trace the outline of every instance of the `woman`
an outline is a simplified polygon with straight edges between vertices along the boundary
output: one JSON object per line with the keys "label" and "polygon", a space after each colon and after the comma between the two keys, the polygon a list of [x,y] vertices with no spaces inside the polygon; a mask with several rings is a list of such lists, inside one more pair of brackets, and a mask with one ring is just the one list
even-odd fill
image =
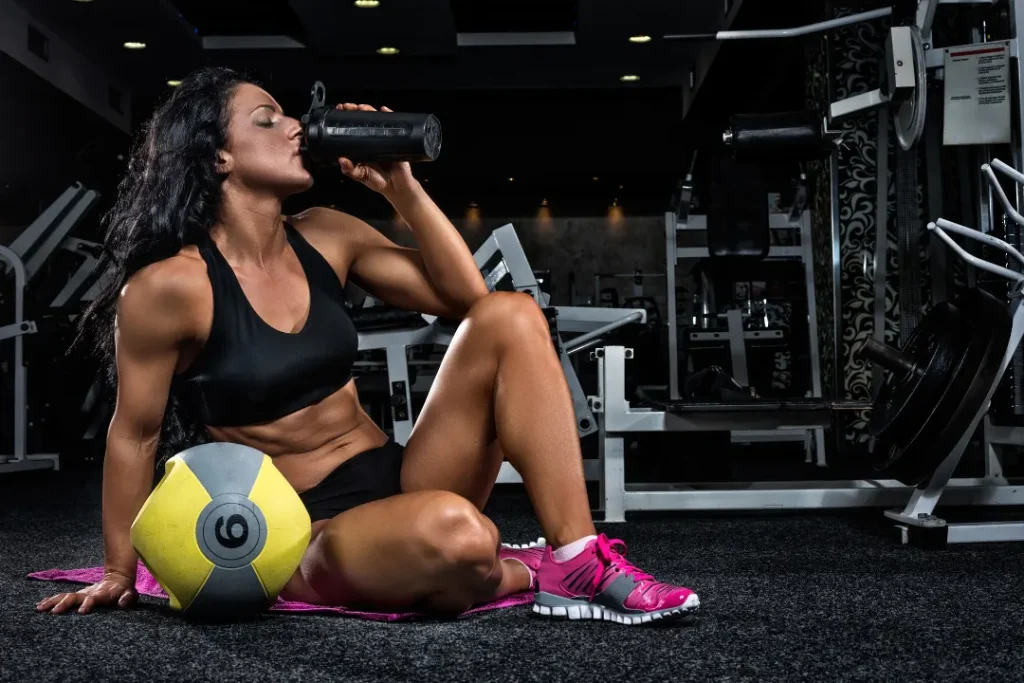
{"label": "woman", "polygon": [[[104,462],[102,513],[106,572],[98,584],[43,600],[36,609],[55,613],[134,604],[137,557],[130,543],[130,525],[150,492],[158,448],[165,456],[204,439],[246,444],[267,453],[304,501],[312,519],[311,543],[282,598],[389,611],[411,609],[449,615],[514,592],[536,590],[535,612],[636,623],[681,614],[699,604],[693,591],[658,582],[623,559],[621,544],[596,535],[590,515],[570,395],[540,307],[527,295],[488,292],[467,245],[413,176],[407,162],[376,167],[339,159],[343,173],[386,197],[408,224],[420,249],[400,248],[360,219],[319,207],[283,217],[281,202],[313,185],[300,155],[302,128],[267,92],[228,69],[207,68],[190,75],[153,116],[108,218],[107,245],[117,268],[109,290],[84,317],[109,365],[117,393]],[[343,305],[344,284],[351,281],[391,306],[462,320],[405,449],[392,442],[361,408],[351,373],[357,337]],[[481,513],[504,457],[520,472],[550,545],[533,552],[501,549],[496,526]],[[347,103],[343,109],[373,109]]]}

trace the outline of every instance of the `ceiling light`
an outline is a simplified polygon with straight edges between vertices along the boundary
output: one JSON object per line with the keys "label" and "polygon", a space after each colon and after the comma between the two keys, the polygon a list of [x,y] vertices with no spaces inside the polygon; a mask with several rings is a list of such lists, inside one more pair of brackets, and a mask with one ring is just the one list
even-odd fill
{"label": "ceiling light", "polygon": [[129,41],[122,44],[125,49],[137,50],[146,49],[146,43],[142,42]]}
{"label": "ceiling light", "polygon": [[508,182],[514,182],[514,177],[509,177],[508,180]]}
{"label": "ceiling light", "polygon": [[396,47],[384,46],[377,49],[377,53],[384,55],[393,55],[398,53],[399,51]]}
{"label": "ceiling light", "polygon": [[591,179],[594,181],[599,181],[599,177],[597,176],[595,176]]}
{"label": "ceiling light", "polygon": [[181,80],[167,80],[167,85],[171,87],[177,87],[181,84]]}
{"label": "ceiling light", "polygon": [[639,80],[639,76],[634,74],[625,74],[620,77],[620,81],[625,82],[635,82]]}
{"label": "ceiling light", "polygon": [[380,4],[379,0],[355,0],[354,5],[359,8],[377,8]]}
{"label": "ceiling light", "polygon": [[634,35],[629,38],[629,42],[634,43],[646,43],[652,40],[651,36],[647,35]]}

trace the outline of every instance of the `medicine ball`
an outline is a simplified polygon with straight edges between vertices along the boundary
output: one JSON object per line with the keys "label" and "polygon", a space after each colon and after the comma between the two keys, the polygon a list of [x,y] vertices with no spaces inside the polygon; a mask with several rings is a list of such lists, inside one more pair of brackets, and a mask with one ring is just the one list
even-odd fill
{"label": "medicine ball", "polygon": [[184,450],[166,461],[165,472],[133,522],[130,541],[146,567],[169,596],[171,608],[193,618],[217,620],[251,616],[271,606],[298,566],[310,540],[311,520],[297,493],[273,464],[270,457],[251,447],[227,443],[210,443]]}

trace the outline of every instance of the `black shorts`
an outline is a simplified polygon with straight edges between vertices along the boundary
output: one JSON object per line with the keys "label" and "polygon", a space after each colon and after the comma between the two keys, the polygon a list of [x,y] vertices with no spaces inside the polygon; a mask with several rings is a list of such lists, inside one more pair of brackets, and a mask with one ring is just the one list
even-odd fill
{"label": "black shorts", "polygon": [[309,513],[312,522],[331,518],[354,507],[401,493],[400,476],[404,447],[390,440],[383,446],[360,453],[341,464],[314,487],[299,494]]}

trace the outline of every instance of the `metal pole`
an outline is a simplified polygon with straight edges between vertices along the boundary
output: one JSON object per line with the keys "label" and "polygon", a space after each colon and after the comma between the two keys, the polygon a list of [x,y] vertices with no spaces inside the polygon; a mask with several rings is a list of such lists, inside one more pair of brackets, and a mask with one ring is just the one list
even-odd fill
{"label": "metal pole", "polygon": [[[13,458],[7,461],[17,463],[26,459],[27,389],[26,370],[23,357],[24,334],[16,334],[13,339],[14,345],[13,371],[14,375],[13,415],[14,423]],[[0,258],[9,262],[15,276],[15,311],[14,324],[19,325],[24,322],[24,290],[28,279],[24,264],[13,250],[4,246],[0,246]]]}
{"label": "metal pole", "polygon": [[677,315],[676,288],[677,234],[676,215],[674,211],[667,211],[665,215],[666,271],[668,319],[668,343],[669,397],[673,400],[680,399],[679,388],[678,326]]}
{"label": "metal pole", "polygon": [[[879,344],[885,344],[885,308],[887,284],[888,228],[887,222],[888,216],[888,135],[889,111],[888,107],[883,107],[878,110],[878,146],[877,151],[876,244],[874,258],[874,279],[875,289],[873,314],[874,326],[872,339]],[[884,376],[883,369],[877,365],[872,368],[872,394],[876,396],[881,387]]]}

